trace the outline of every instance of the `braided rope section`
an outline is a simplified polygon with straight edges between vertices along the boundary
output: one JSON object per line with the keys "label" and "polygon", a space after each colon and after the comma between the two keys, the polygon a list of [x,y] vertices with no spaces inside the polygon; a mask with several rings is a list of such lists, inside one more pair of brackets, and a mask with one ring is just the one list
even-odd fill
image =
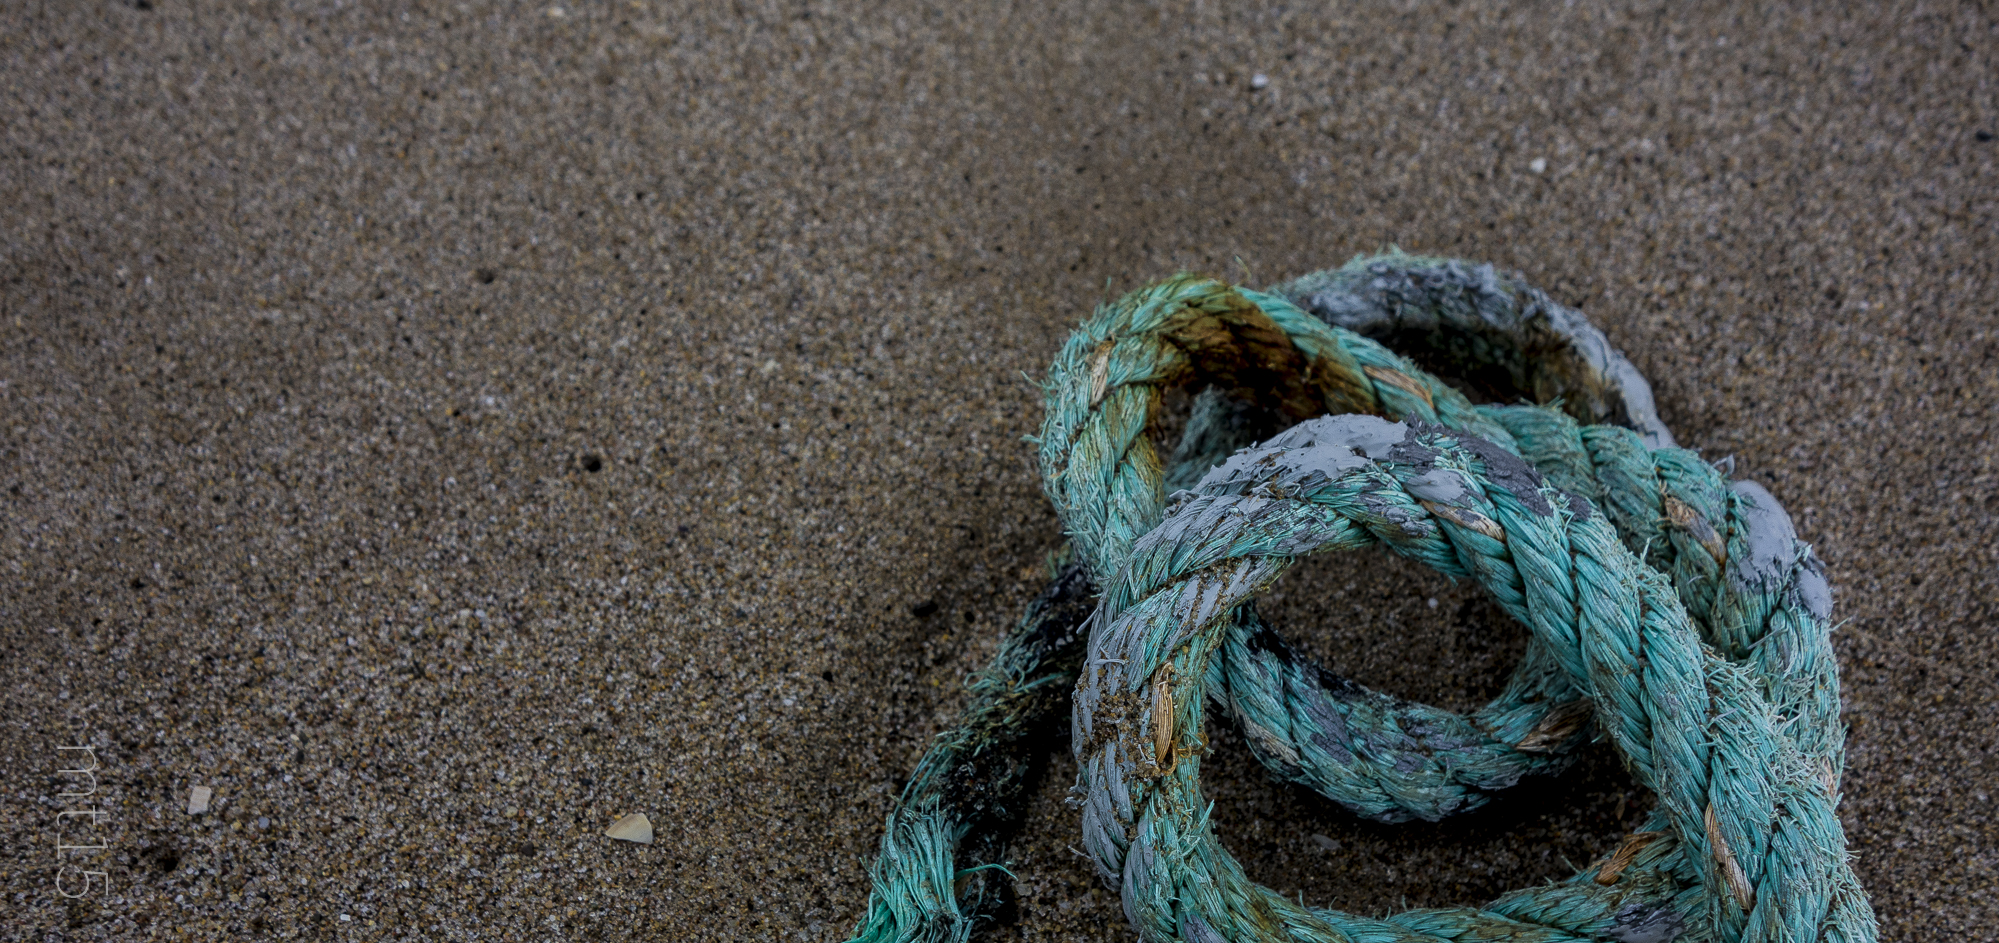
{"label": "braided rope section", "polygon": [[[1542,482],[1530,490],[1496,481],[1481,442],[1443,429],[1350,416],[1307,421],[1261,449],[1240,453],[1208,476],[1132,548],[1117,579],[1106,582],[1075,703],[1073,740],[1088,793],[1083,815],[1085,848],[1122,892],[1129,920],[1149,940],[1564,939],[1687,931],[1701,938],[1756,940],[1866,939],[1873,921],[1848,867],[1832,794],[1790,737],[1750,671],[1706,649],[1670,585],[1623,547],[1612,527],[1586,503]],[[1585,691],[1599,721],[1640,782],[1660,794],[1660,815],[1701,892],[1649,898],[1626,888],[1599,896],[1617,907],[1585,908],[1578,922],[1573,884],[1554,895],[1571,913],[1537,911],[1514,894],[1511,916],[1488,910],[1424,911],[1382,921],[1304,908],[1249,881],[1209,830],[1199,780],[1204,677],[1235,611],[1300,556],[1377,544],[1446,573],[1474,578],[1498,599],[1523,606],[1530,628]],[[1473,513],[1499,530],[1465,524],[1456,511]]]}
{"label": "braided rope section", "polygon": [[856,933],[856,940],[937,943],[968,938],[978,916],[1005,904],[1002,886],[992,876],[1003,869],[1005,840],[1025,812],[1025,792],[1047,757],[1046,737],[1067,707],[1083,651],[1083,626],[1096,591],[1079,565],[1066,566],[1030,606],[1018,628],[1003,640],[994,660],[966,681],[970,699],[954,727],[940,736],[918,764],[889,818],[875,869],[868,911]]}
{"label": "braided rope section", "polygon": [[[1536,473],[1608,512],[1624,544],[1666,574],[1706,641],[1731,658],[1749,662],[1787,724],[1799,720],[1800,746],[1833,789],[1842,764],[1835,664],[1824,644],[1830,599],[1822,572],[1769,495],[1751,482],[1726,485],[1712,467],[1683,449],[1646,449],[1633,431],[1614,427],[1581,427],[1561,413],[1529,406],[1481,409],[1511,433]],[[1580,700],[1549,704],[1540,694],[1558,686],[1547,674],[1558,670],[1539,647],[1532,649],[1502,695],[1473,715],[1464,716],[1376,693],[1305,662],[1251,611],[1240,619],[1211,668],[1210,694],[1244,732],[1251,749],[1270,770],[1378,821],[1434,820],[1479,806],[1526,775],[1558,771],[1589,717]],[[1491,532],[1492,526],[1460,513],[1464,523]],[[1490,462],[1510,459],[1491,449]]]}
{"label": "braided rope section", "polygon": [[[1077,626],[1093,585],[1164,512],[1166,484],[1184,488],[1241,445],[1305,415],[1357,410],[1473,433],[1463,439],[1531,504],[1545,479],[1604,511],[1627,546],[1667,573],[1703,637],[1754,675],[1828,794],[1836,790],[1840,764],[1836,669],[1825,641],[1824,578],[1773,499],[1750,483],[1728,484],[1690,452],[1646,447],[1672,440],[1651,409],[1649,389],[1585,319],[1487,267],[1394,254],[1292,282],[1317,286],[1310,294],[1280,288],[1326,315],[1358,324],[1429,324],[1428,333],[1397,335],[1418,348],[1477,351],[1524,367],[1538,389],[1594,391],[1585,408],[1565,402],[1572,416],[1615,419],[1634,427],[1582,426],[1560,412],[1530,407],[1474,407],[1453,389],[1372,340],[1327,325],[1282,298],[1182,276],[1103,309],[1067,346],[1048,383],[1050,415],[1041,440],[1044,475],[1083,558],[1042,595],[987,669],[974,676],[971,703],[921,762],[890,819],[860,940],[962,940],[1001,900],[997,868],[1041,749],[1036,734],[1067,702],[1048,693],[1066,688],[1081,657]],[[1435,818],[1473,807],[1524,774],[1559,770],[1591,717],[1572,676],[1537,635],[1504,696],[1470,718],[1387,697],[1305,664],[1245,605],[1232,613],[1204,685],[1271,769],[1377,819]],[[1486,909],[1504,920],[1478,933],[1582,933],[1635,942],[1714,936],[1698,914],[1702,872],[1661,817],[1569,883],[1506,895]],[[1167,385],[1206,382],[1214,387],[1200,396],[1170,471],[1163,472],[1144,432]],[[1871,939],[1871,914],[1847,872],[1831,893],[1866,918],[1857,939]],[[1489,537],[1498,525],[1474,511],[1437,506]],[[1402,939],[1390,930],[1347,920],[1341,925],[1365,938]]]}
{"label": "braided rope section", "polygon": [[[1157,521],[1165,497],[1156,456],[1146,435],[1166,386],[1203,381],[1235,389],[1295,418],[1345,407],[1461,428],[1518,449],[1507,423],[1539,434],[1537,456],[1551,462],[1569,458],[1545,426],[1563,417],[1545,410],[1527,410],[1548,420],[1474,407],[1463,395],[1377,343],[1327,326],[1278,297],[1237,289],[1209,280],[1183,276],[1134,294],[1087,323],[1071,339],[1052,369],[1042,443],[1044,484],[1084,560],[1093,567]],[[1566,675],[1534,646],[1499,698],[1470,718],[1378,694],[1306,666],[1275,635],[1244,621],[1217,666],[1224,676],[1215,688],[1261,761],[1282,777],[1306,785],[1362,815],[1386,821],[1440,818],[1478,806],[1525,775],[1558,771],[1585,730],[1587,715]],[[1489,304],[1478,282],[1452,290],[1449,278],[1407,279],[1434,289],[1427,303],[1440,311],[1464,306],[1463,296]],[[1652,477],[1621,467],[1612,474],[1634,482]],[[1705,469],[1690,453],[1682,453],[1675,464]],[[1516,478],[1531,471],[1514,460],[1505,471]],[[1709,496],[1689,494],[1698,505],[1710,507]]]}
{"label": "braided rope section", "polygon": [[1341,268],[1313,273],[1269,289],[1330,324],[1381,341],[1391,347],[1434,362],[1453,377],[1504,395],[1520,390],[1539,403],[1558,403],[1570,416],[1586,424],[1614,424],[1637,431],[1649,447],[1672,447],[1673,435],[1657,415],[1649,382],[1580,311],[1561,305],[1517,275],[1499,272],[1490,265],[1409,255],[1393,249],[1384,255],[1357,258]]}

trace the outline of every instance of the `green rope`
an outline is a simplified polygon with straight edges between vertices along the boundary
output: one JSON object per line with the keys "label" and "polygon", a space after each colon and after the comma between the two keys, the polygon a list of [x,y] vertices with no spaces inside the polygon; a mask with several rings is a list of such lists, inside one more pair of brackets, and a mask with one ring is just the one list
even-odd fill
{"label": "green rope", "polygon": [[[1385,821],[1434,820],[1477,806],[1526,775],[1551,772],[1565,765],[1567,748],[1585,732],[1588,713],[1581,701],[1544,701],[1555,668],[1536,647],[1500,698],[1468,717],[1375,693],[1305,663],[1251,611],[1239,619],[1210,670],[1209,688],[1224,711],[1241,727],[1253,752],[1280,777],[1307,786],[1365,816]],[[1502,407],[1485,412],[1509,430],[1539,473],[1569,494],[1579,494],[1609,513],[1626,545],[1660,571],[1681,573],[1674,585],[1706,641],[1734,657],[1755,658],[1786,723],[1803,718],[1807,753],[1835,771],[1838,767],[1837,702],[1836,666],[1829,660],[1796,659],[1825,623],[1823,579],[1808,556],[1799,560],[1800,592],[1784,594],[1755,581],[1716,579],[1725,534],[1740,547],[1762,540],[1796,548],[1787,518],[1767,519],[1752,484],[1729,490],[1712,468],[1681,449],[1644,450],[1635,432],[1611,427],[1580,427],[1564,414],[1536,408]],[[1715,515],[1659,535],[1662,505],[1675,503]],[[1775,630],[1773,644],[1757,646]]]}
{"label": "green rope", "polygon": [[[1049,421],[1042,438],[1044,473],[1085,564],[1101,576],[1164,511],[1164,479],[1185,485],[1242,442],[1268,434],[1256,411],[1288,418],[1358,409],[1474,433],[1458,442],[1498,472],[1516,502],[1585,517],[1600,504],[1626,544],[1674,575],[1673,586],[1705,638],[1744,663],[1769,693],[1768,708],[1829,794],[1838,779],[1837,675],[1824,641],[1824,581],[1773,499],[1745,482],[1731,488],[1689,452],[1645,447],[1672,441],[1651,411],[1649,389],[1583,318],[1487,267],[1393,254],[1292,283],[1316,315],[1368,324],[1431,324],[1412,349],[1477,349],[1545,389],[1588,393],[1576,416],[1615,419],[1639,430],[1579,426],[1565,415],[1531,407],[1474,408],[1453,390],[1367,338],[1327,327],[1280,298],[1184,276],[1124,299],[1078,331],[1051,374]],[[1370,816],[1433,818],[1473,806],[1526,773],[1556,770],[1587,721],[1573,669],[1539,634],[1502,699],[1470,719],[1395,700],[1306,666],[1246,607],[1212,625],[1216,644],[1200,685],[1244,726],[1253,749],[1274,769]],[[1073,676],[1073,658],[1057,656],[1089,588],[1074,566],[1041,599],[976,684],[960,725],[931,749],[890,819],[861,940],[963,940],[996,899],[979,866],[999,860],[1033,764],[1036,717],[1051,712],[1047,691]],[[1517,923],[1634,940],[1738,928],[1700,909],[1702,868],[1669,837],[1622,852],[1566,884],[1509,895],[1490,905],[1484,931],[1525,932]],[[1165,384],[1204,381],[1245,394],[1248,405],[1203,393],[1167,476],[1142,435]],[[1829,925],[1871,939],[1871,916],[1849,873],[1835,868],[1826,897],[1843,908]],[[1128,794],[1092,789],[1085,820],[1133,822]],[[1535,597],[1524,580],[1488,583],[1505,608],[1532,624]],[[1498,518],[1445,504],[1452,526],[1505,543]],[[1424,560],[1448,572],[1476,572],[1433,546]],[[1551,504],[1534,469],[1578,497]],[[1389,931],[1344,919],[1328,925],[1368,938]],[[1744,836],[1737,816],[1714,821],[1721,841]],[[1422,918],[1453,934],[1467,930],[1460,916]],[[1193,940],[1212,927],[1202,916],[1183,930]],[[982,773],[964,757],[978,757],[1001,774]],[[1544,554],[1526,572],[1549,570],[1554,558]],[[1079,709],[1076,746],[1088,743]]]}
{"label": "green rope", "polygon": [[1005,840],[1025,811],[1026,793],[1046,759],[1048,734],[1067,709],[1083,652],[1083,627],[1095,593],[1079,565],[1067,565],[1029,607],[1019,627],[1004,639],[993,660],[966,681],[970,697],[955,726],[940,735],[919,763],[888,820],[875,868],[868,914],[856,932],[855,940],[936,943],[967,940],[978,916],[1007,905],[994,866],[1003,863]]}
{"label": "green rope", "polygon": [[[1531,630],[1586,692],[1600,723],[1641,782],[1661,796],[1655,822],[1681,853],[1660,870],[1651,899],[1614,887],[1588,923],[1516,901],[1512,917],[1484,910],[1428,911],[1398,939],[1506,935],[1565,940],[1629,927],[1684,928],[1705,939],[1815,940],[1823,929],[1868,930],[1872,916],[1834,889],[1855,887],[1831,795],[1765,699],[1753,672],[1704,648],[1667,581],[1631,556],[1603,516],[1538,480],[1531,490],[1500,484],[1489,452],[1468,435],[1368,417],[1334,417],[1303,423],[1262,449],[1241,453],[1208,476],[1133,547],[1101,599],[1075,707],[1075,745],[1085,785],[1084,847],[1123,892],[1128,916],[1147,939],[1342,940],[1385,932],[1379,921],[1304,908],[1249,882],[1209,829],[1198,777],[1206,668],[1239,607],[1301,555],[1377,544],[1449,574],[1473,578],[1498,598],[1519,599]],[[1693,883],[1701,893],[1683,896],[1675,883]]]}
{"label": "green rope", "polygon": [[1650,448],[1673,446],[1673,436],[1656,414],[1649,383],[1579,311],[1562,305],[1516,275],[1499,272],[1489,265],[1408,255],[1397,250],[1381,256],[1357,258],[1344,267],[1308,275],[1270,289],[1328,324],[1375,339],[1417,358],[1433,362],[1450,375],[1506,399],[1522,392],[1538,403],[1554,404],[1584,424],[1613,424],[1637,431]]}

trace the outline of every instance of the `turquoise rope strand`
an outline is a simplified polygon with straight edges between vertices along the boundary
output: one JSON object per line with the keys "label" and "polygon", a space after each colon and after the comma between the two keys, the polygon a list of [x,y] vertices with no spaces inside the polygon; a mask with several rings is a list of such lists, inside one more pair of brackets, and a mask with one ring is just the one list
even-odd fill
{"label": "turquoise rope strand", "polygon": [[[1426,911],[1385,922],[1304,908],[1249,882],[1210,832],[1198,780],[1205,669],[1236,609],[1301,555],[1377,544],[1453,575],[1470,575],[1497,596],[1524,599],[1530,626],[1587,693],[1604,728],[1642,783],[1660,793],[1661,813],[1703,893],[1647,900],[1624,893],[1611,925],[1683,929],[1702,939],[1816,940],[1823,929],[1867,939],[1872,914],[1836,889],[1855,888],[1830,796],[1778,722],[1751,672],[1704,649],[1667,581],[1632,557],[1600,514],[1544,482],[1497,484],[1487,451],[1467,436],[1362,416],[1313,420],[1220,466],[1135,545],[1101,598],[1074,710],[1074,740],[1085,785],[1084,846],[1122,893],[1129,918],[1146,939],[1305,940],[1472,938],[1570,939],[1612,927],[1560,925],[1564,914],[1511,904],[1528,922],[1486,910]],[[1499,538],[1441,508],[1476,514],[1500,528]]]}
{"label": "turquoise rope strand", "polygon": [[[1751,485],[1729,488],[1699,459],[1645,449],[1646,441],[1671,442],[1650,409],[1649,390],[1585,321],[1528,289],[1515,304],[1518,281],[1495,277],[1487,267],[1398,255],[1350,263],[1342,279],[1311,276],[1316,292],[1300,297],[1321,317],[1332,311],[1362,326],[1423,321],[1443,326],[1416,340],[1432,345],[1470,334],[1495,361],[1526,356],[1541,388],[1557,382],[1592,393],[1586,409],[1566,404],[1575,416],[1616,419],[1640,430],[1582,427],[1549,410],[1472,406],[1448,387],[1378,345],[1341,330],[1314,337],[1315,319],[1273,296],[1176,279],[1194,314],[1155,311],[1149,316],[1184,356],[1159,358],[1168,370],[1247,392],[1264,407],[1292,417],[1342,406],[1468,427],[1529,456],[1542,474],[1604,504],[1625,539],[1667,567],[1682,546],[1696,548],[1674,589],[1734,605],[1731,626],[1764,677],[1792,677],[1792,718],[1837,717],[1836,676],[1828,653],[1814,659],[1813,632],[1823,635],[1823,580],[1774,501]],[[922,773],[947,767],[953,753],[1024,754],[1032,714],[1049,706],[1034,687],[1064,677],[1063,665],[1038,674],[1038,660],[1056,650],[1014,644],[1048,625],[1031,616],[1001,649],[1014,670],[981,674],[1013,680],[978,688],[961,724],[933,748],[891,817],[862,939],[964,939],[991,900],[984,862],[998,862],[1006,815],[988,815],[941,798],[951,778]],[[1503,897],[1488,908],[1499,916],[1626,935],[1662,932],[1662,925],[1632,923],[1634,900],[1678,900],[1698,893],[1698,877],[1671,840],[1655,839],[1617,863],[1612,888],[1598,883],[1609,867],[1601,862],[1569,883]],[[1409,787],[1384,774],[1408,757],[1462,754],[1472,742],[1418,716],[1413,723],[1397,712],[1434,710],[1388,702],[1347,682],[1329,699],[1321,683],[1321,710],[1348,711],[1336,722],[1376,734],[1374,767],[1348,756],[1306,756],[1299,768],[1344,774],[1358,791],[1386,789],[1392,800],[1374,812],[1382,817],[1431,817],[1471,806],[1428,786]],[[1230,418],[1233,407],[1212,391],[1201,397],[1175,460],[1174,485],[1184,485],[1252,434],[1252,426]],[[1542,737],[1532,772],[1553,770],[1582,726],[1572,691],[1537,721],[1569,725],[1569,737]],[[1245,608],[1242,623],[1258,627],[1233,639],[1261,639],[1234,662],[1328,677],[1291,657],[1271,660],[1283,644]],[[1819,779],[1835,789],[1839,771],[1837,723],[1794,725],[1819,731]],[[1535,648],[1517,677],[1557,691],[1570,683]],[[1271,686],[1240,678],[1209,685],[1225,709]],[[1113,399],[1111,359],[1107,350],[1085,388],[1095,397]],[[1004,799],[1025,777],[991,776],[985,799]],[[1366,317],[1368,306],[1392,295],[1396,318]],[[1857,885],[1841,885],[1833,895],[1865,911]],[[1288,703],[1312,717],[1312,693],[1301,687]],[[1678,905],[1641,911],[1655,916],[1688,910]],[[1284,775],[1273,750],[1258,751]],[[1254,674],[1234,667],[1211,678]],[[1133,469],[1102,472],[1113,482]],[[1518,723],[1504,745],[1520,744]],[[1321,789],[1343,802],[1340,788]]]}

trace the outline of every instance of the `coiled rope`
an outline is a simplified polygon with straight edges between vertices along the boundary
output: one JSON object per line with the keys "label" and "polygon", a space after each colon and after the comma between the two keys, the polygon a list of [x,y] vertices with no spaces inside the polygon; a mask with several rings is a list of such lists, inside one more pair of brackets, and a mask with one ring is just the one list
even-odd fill
{"label": "coiled rope", "polygon": [[[860,940],[964,940],[1005,887],[994,876],[1039,757],[1038,736],[1061,710],[1082,658],[1079,626],[1096,581],[1103,584],[1071,735],[1083,770],[1084,843],[1147,939],[1784,939],[1873,939],[1873,917],[1844,860],[1844,838],[1831,811],[1841,767],[1836,668],[1827,641],[1824,579],[1773,498],[1670,446],[1643,381],[1580,315],[1488,267],[1389,254],[1260,293],[1182,275],[1103,308],[1068,342],[1051,372],[1040,452],[1045,481],[1079,557],[1040,597],[990,665],[974,676],[962,721],[927,752],[890,819]],[[1557,770],[1594,717],[1661,803],[1647,829],[1569,882],[1510,894],[1478,911],[1418,911],[1379,921],[1304,909],[1251,884],[1208,831],[1197,783],[1203,697],[1214,697],[1269,767],[1373,818],[1437,818],[1476,806],[1526,774]],[[1530,650],[1501,697],[1469,718],[1388,697],[1303,664],[1246,603],[1295,556],[1376,541],[1445,572],[1475,578],[1532,631]],[[1145,435],[1167,385],[1205,383],[1294,420],[1327,413],[1371,413],[1402,421],[1317,420],[1199,475],[1260,429],[1215,392],[1201,395],[1169,475]],[[1561,396],[1572,416],[1537,407],[1480,407],[1379,344],[1326,321],[1384,334],[1543,396]],[[1165,483],[1200,483],[1168,513]]]}

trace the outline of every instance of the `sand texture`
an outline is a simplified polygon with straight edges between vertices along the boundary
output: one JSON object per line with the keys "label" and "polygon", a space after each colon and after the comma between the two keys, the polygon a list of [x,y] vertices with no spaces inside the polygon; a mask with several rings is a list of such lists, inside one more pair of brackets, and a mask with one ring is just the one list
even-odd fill
{"label": "sand texture", "polygon": [[[0,938],[27,940],[839,940],[859,913],[888,800],[1038,584],[1062,537],[1027,461],[1042,409],[1030,383],[1093,303],[1186,267],[1261,286],[1385,247],[1496,262],[1588,313],[1649,377],[1679,441],[1770,487],[1829,566],[1851,734],[1843,818],[1887,940],[1973,940],[1999,934],[1999,645],[1999,24],[1989,3],[1843,4],[1125,3],[346,3],[18,2],[0,8]],[[1219,833],[1256,878],[1309,902],[1365,912],[1472,902],[1566,873],[1616,844],[1650,802],[1600,745],[1577,770],[1449,825],[1375,826],[1268,776],[1220,724],[1206,768]],[[1475,589],[1368,556],[1314,561],[1276,587],[1263,612],[1330,667],[1397,693],[1467,708],[1497,689],[1525,640]],[[1116,901],[1077,855],[1063,743],[1014,855],[1022,906],[992,940],[1130,940]],[[59,896],[61,867],[104,872],[81,898]],[[651,844],[605,836],[628,813],[648,816]],[[95,793],[59,771],[94,754]]]}

